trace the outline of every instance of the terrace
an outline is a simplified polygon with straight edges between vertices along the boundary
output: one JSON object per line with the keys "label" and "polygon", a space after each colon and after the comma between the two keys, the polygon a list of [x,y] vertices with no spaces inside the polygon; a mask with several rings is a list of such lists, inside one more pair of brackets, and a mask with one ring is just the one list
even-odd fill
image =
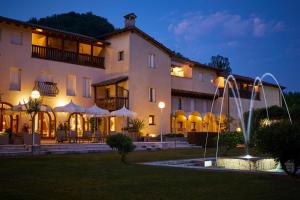
{"label": "terrace", "polygon": [[104,69],[104,58],[102,55],[103,44],[101,42],[84,39],[77,37],[63,36],[50,32],[46,32],[41,29],[37,29],[32,31],[32,57],[45,59],[75,64]]}

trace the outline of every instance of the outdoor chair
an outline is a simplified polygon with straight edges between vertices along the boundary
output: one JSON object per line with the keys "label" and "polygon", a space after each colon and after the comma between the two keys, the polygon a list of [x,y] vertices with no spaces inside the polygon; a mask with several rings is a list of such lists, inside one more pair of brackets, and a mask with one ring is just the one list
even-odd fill
{"label": "outdoor chair", "polygon": [[78,139],[78,135],[76,131],[70,131],[69,134],[69,142],[72,143],[77,143]]}
{"label": "outdoor chair", "polygon": [[91,142],[92,138],[92,132],[90,131],[84,131],[82,139],[83,141],[86,140],[89,142]]}
{"label": "outdoor chair", "polygon": [[56,139],[58,143],[64,143],[62,142],[67,141],[67,136],[65,131],[63,130],[58,130],[56,133]]}
{"label": "outdoor chair", "polygon": [[96,131],[95,134],[95,142],[103,142],[104,140],[103,134],[99,131]]}

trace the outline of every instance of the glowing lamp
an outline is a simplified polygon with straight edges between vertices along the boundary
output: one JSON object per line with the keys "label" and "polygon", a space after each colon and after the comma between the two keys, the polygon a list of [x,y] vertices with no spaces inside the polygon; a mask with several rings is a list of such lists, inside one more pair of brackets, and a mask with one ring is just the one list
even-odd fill
{"label": "glowing lamp", "polygon": [[237,128],[236,129],[237,132],[241,132],[241,128],[239,127]]}
{"label": "glowing lamp", "polygon": [[40,92],[37,90],[33,90],[31,94],[31,97],[34,99],[36,99],[40,98]]}
{"label": "glowing lamp", "polygon": [[161,109],[165,108],[165,103],[161,101],[161,102],[158,103],[158,107]]}

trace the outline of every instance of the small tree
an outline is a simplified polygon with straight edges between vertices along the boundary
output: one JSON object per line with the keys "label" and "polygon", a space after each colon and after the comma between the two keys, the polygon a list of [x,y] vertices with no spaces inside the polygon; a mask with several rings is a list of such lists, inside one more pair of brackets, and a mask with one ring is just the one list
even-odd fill
{"label": "small tree", "polygon": [[[257,133],[256,137],[258,150],[262,152],[270,155],[280,162],[282,168],[288,175],[295,176],[300,165],[300,124],[298,123],[291,124],[289,121],[285,120],[280,122],[274,123],[268,126],[261,127]],[[288,165],[292,162],[292,166]]]}
{"label": "small tree", "polygon": [[132,152],[135,148],[135,146],[132,141],[129,137],[123,134],[119,133],[117,134],[108,136],[106,143],[113,149],[117,149],[118,152],[121,156],[121,161],[124,163],[126,163],[126,155],[130,152]]}
{"label": "small tree", "polygon": [[219,140],[220,144],[224,146],[225,148],[224,156],[225,155],[227,155],[229,150],[236,148],[238,144],[242,144],[243,142],[243,137],[242,133],[234,132],[226,132],[228,133],[224,133],[220,134],[220,136]]}
{"label": "small tree", "polygon": [[224,57],[220,55],[215,55],[217,56],[212,56],[211,58],[211,62],[207,64],[209,65],[209,66],[217,68],[223,70],[226,75],[229,76],[227,75],[231,74],[232,70],[230,66],[230,62],[228,58],[226,57]]}
{"label": "small tree", "polygon": [[25,108],[26,108],[26,112],[30,115],[31,119],[32,127],[32,145],[34,145],[34,119],[36,115],[40,110],[40,108],[42,104],[42,99],[40,98],[34,98],[30,97],[27,103],[24,102]]}

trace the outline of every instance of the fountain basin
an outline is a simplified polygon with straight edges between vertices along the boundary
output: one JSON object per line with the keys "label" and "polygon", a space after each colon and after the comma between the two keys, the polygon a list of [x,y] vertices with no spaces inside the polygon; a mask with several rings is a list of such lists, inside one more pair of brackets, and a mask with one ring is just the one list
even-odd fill
{"label": "fountain basin", "polygon": [[257,171],[267,171],[275,169],[277,165],[277,163],[274,159],[270,158],[266,158],[252,157],[251,158],[245,157],[222,158],[222,157],[217,159],[216,164],[217,167],[222,167],[228,169],[246,170]]}

